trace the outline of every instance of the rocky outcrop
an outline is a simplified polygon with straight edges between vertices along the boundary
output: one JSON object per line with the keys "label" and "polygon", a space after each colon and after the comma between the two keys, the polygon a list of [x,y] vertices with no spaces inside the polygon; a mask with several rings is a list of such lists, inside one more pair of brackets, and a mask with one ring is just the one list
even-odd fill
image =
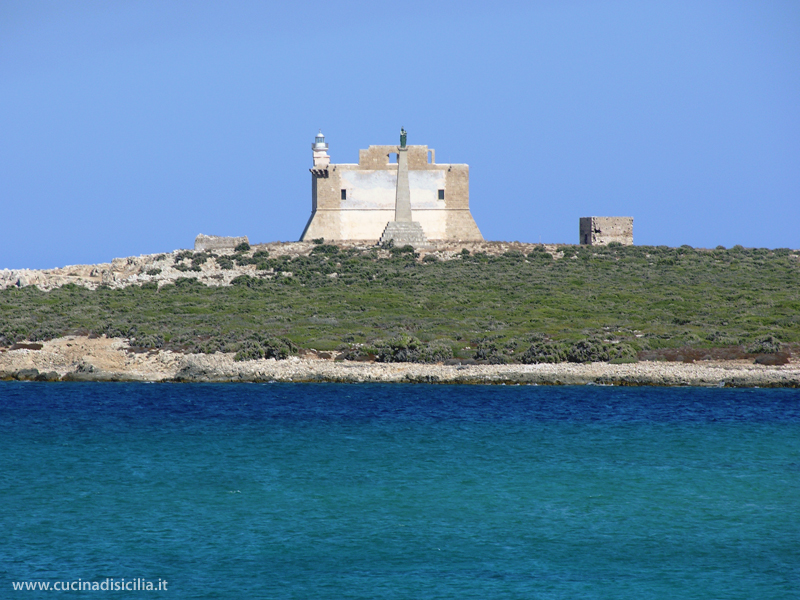
{"label": "rocky outcrop", "polygon": [[[0,288],[35,286],[45,291],[73,283],[93,290],[102,285],[113,289],[155,282],[160,286],[187,277],[193,277],[206,285],[215,286],[229,285],[232,280],[241,275],[256,275],[256,265],[233,265],[218,258],[229,258],[235,254],[232,247],[206,252],[216,256],[196,265],[192,260],[193,250],[176,250],[170,253],[155,254],[113,259],[111,263],[104,263],[93,265],[74,265],[51,269],[40,270],[20,269],[14,270],[0,269]],[[433,255],[442,260],[451,260],[459,257],[463,249],[470,251],[496,255],[512,250],[528,253],[541,245],[512,242],[431,242],[428,247],[420,250],[420,260],[427,255]],[[251,246],[248,256],[259,250],[267,250],[271,257],[308,255],[316,245],[311,242],[276,242]],[[376,247],[368,244],[338,244],[344,248],[354,248],[367,251]],[[554,257],[562,256],[556,245],[544,246]],[[389,256],[389,251],[381,249],[378,256]],[[271,277],[272,273],[261,273],[265,277]]]}

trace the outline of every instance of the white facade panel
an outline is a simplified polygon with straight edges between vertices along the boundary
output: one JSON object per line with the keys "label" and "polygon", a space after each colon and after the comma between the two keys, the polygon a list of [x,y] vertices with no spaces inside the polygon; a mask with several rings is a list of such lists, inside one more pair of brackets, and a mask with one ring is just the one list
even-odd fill
{"label": "white facade panel", "polygon": [[[346,190],[346,198],[341,203],[341,210],[394,210],[397,180],[397,171],[383,170],[343,170],[340,175],[342,188]],[[438,198],[438,191],[445,188],[446,175],[444,170],[427,170],[425,171],[409,171],[409,182],[412,210],[432,209],[445,210],[445,201]]]}

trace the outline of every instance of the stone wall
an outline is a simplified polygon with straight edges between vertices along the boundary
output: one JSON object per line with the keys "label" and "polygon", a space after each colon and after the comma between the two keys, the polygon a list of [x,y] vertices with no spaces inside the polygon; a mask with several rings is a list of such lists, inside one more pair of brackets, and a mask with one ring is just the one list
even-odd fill
{"label": "stone wall", "polygon": [[582,245],[606,245],[612,242],[617,242],[623,245],[633,245],[633,217],[581,217],[579,228],[580,236],[579,243]]}
{"label": "stone wall", "polygon": [[194,251],[211,250],[232,249],[242,243],[249,243],[248,236],[232,237],[216,236],[210,235],[198,234],[195,240],[194,247]]}
{"label": "stone wall", "polygon": [[[301,237],[301,241],[321,238],[332,241],[378,241],[388,221],[394,220],[395,199],[397,179],[397,163],[390,160],[397,152],[398,146],[382,145],[359,151],[359,164],[335,164],[319,165],[312,169],[312,215]],[[479,241],[484,240],[469,210],[469,166],[464,164],[435,164],[435,152],[422,145],[408,147],[409,181],[411,200],[412,220],[420,223],[428,240],[452,240]],[[444,198],[439,198],[439,190],[444,190]]]}

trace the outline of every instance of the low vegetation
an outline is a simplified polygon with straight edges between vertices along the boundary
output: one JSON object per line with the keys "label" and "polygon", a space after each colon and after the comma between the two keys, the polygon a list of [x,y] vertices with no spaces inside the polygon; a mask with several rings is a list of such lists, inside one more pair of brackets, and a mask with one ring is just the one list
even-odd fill
{"label": "low vegetation", "polygon": [[[0,345],[7,347],[19,341],[39,341],[72,333],[129,337],[133,346],[192,352],[234,351],[239,359],[285,357],[302,349],[345,350],[350,357],[386,361],[440,362],[454,357],[489,362],[632,361],[643,354],[688,347],[693,349],[738,348],[742,354],[775,354],[800,341],[800,255],[797,251],[742,248],[699,250],[688,247],[560,247],[556,259],[542,247],[528,254],[509,252],[497,257],[465,250],[452,260],[438,260],[433,254],[421,259],[411,246],[389,249],[389,258],[379,258],[377,250],[344,250],[320,240],[308,256],[276,257],[242,244],[231,257],[190,251],[175,256],[187,276],[160,288],[154,283],[117,289],[102,288],[92,291],[71,284],[45,293],[32,286],[0,291]],[[192,272],[211,259],[223,270],[238,265],[255,265],[252,275],[238,276],[230,287],[207,287],[192,277]]]}

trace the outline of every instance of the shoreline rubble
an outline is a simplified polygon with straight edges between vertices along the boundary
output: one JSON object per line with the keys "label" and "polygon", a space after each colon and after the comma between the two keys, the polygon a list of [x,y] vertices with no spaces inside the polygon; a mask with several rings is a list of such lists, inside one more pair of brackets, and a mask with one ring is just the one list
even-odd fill
{"label": "shoreline rubble", "polygon": [[133,352],[125,340],[118,338],[68,336],[43,342],[41,349],[22,348],[0,351],[0,380],[143,382],[271,382],[400,383],[569,385],[752,387],[800,388],[800,363],[795,360],[780,366],[758,365],[746,360],[702,361],[691,363],[652,361],[625,364],[585,363],[478,365],[456,365],[405,363],[376,363],[337,361],[331,359],[291,357],[286,360],[267,359],[235,362],[232,354],[183,354],[167,351]]}

